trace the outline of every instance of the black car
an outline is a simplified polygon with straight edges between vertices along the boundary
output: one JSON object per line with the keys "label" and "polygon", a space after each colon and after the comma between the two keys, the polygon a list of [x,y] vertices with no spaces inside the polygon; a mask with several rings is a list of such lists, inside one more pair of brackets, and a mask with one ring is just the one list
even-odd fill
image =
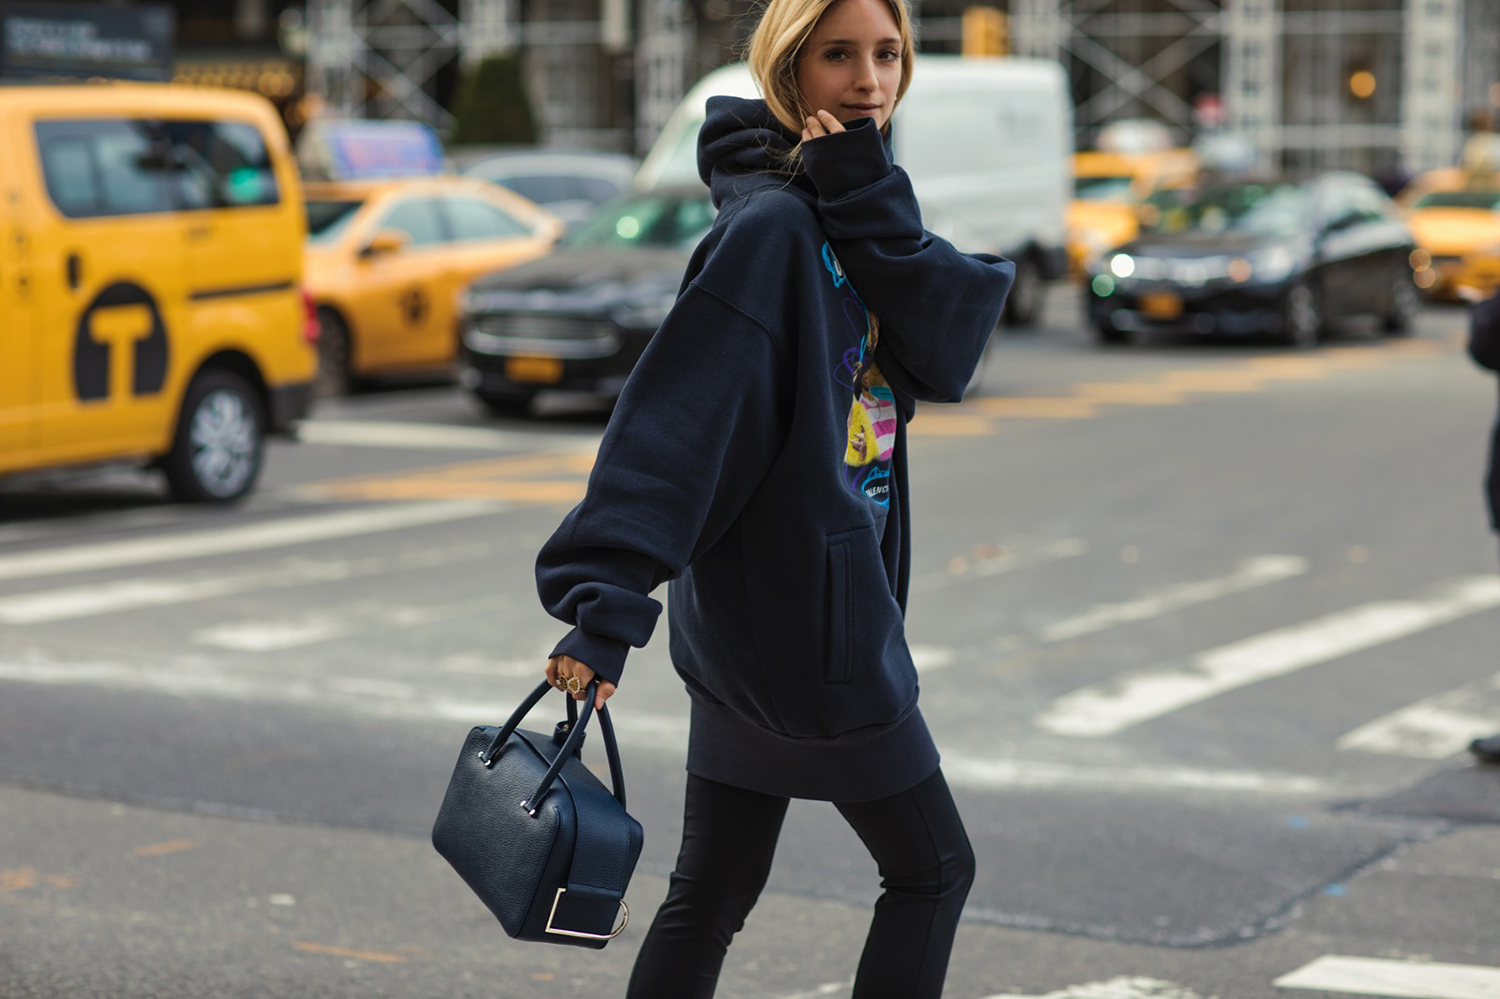
{"label": "black car", "polygon": [[1355,173],[1330,173],[1311,181],[1235,180],[1161,191],[1147,199],[1142,209],[1142,235],[1104,255],[1086,277],[1084,293],[1089,320],[1101,342],[1118,344],[1152,331],[1220,336],[1273,335],[1300,348],[1315,345],[1331,321],[1358,314],[1375,314],[1388,334],[1408,333],[1420,304],[1412,267],[1413,236],[1392,203],[1372,180]]}
{"label": "black car", "polygon": [[461,383],[494,413],[520,412],[543,389],[584,391],[610,398],[618,396],[637,359],[675,301],[692,249],[710,228],[716,213],[707,188],[700,185],[629,196],[605,207],[568,235],[551,255],[480,279],[469,286],[461,305],[459,362]]}

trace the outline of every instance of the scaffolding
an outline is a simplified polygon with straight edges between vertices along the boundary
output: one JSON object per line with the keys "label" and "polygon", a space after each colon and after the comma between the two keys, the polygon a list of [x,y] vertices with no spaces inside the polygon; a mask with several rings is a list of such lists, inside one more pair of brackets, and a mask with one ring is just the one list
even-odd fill
{"label": "scaffolding", "polygon": [[1011,0],[1013,45],[1017,54],[1063,60],[1073,78],[1079,146],[1088,146],[1102,126],[1121,117],[1151,117],[1169,125],[1184,141],[1204,126],[1221,126],[1250,141],[1263,164],[1303,171],[1348,168],[1383,173],[1453,164],[1461,142],[1466,110],[1492,107],[1500,97],[1500,5],[1491,0]]}

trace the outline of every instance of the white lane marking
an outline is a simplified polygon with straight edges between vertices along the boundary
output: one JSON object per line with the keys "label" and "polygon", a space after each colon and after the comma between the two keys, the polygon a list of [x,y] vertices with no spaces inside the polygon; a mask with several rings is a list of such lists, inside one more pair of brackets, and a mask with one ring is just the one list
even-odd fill
{"label": "white lane marking", "polygon": [[1082,555],[1087,551],[1087,543],[1081,539],[1067,538],[1045,543],[1033,549],[1010,552],[997,557],[962,562],[962,571],[957,573],[949,570],[930,572],[914,578],[909,586],[912,592],[925,592],[979,579],[1008,573]]}
{"label": "white lane marking", "polygon": [[20,625],[46,623],[163,606],[171,606],[233,595],[347,580],[392,571],[432,568],[492,557],[492,545],[469,544],[349,560],[321,560],[293,557],[271,567],[239,572],[213,571],[169,579],[139,577],[0,597],[0,622]]}
{"label": "white lane marking", "polygon": [[1274,985],[1281,988],[1395,997],[1403,999],[1500,999],[1500,968],[1481,966],[1326,955],[1275,981]]}
{"label": "white lane marking", "polygon": [[912,645],[909,649],[915,667],[918,672],[925,672],[950,667],[955,660],[956,655],[953,649],[938,646]]}
{"label": "white lane marking", "polygon": [[438,605],[393,607],[379,602],[360,602],[337,607],[325,607],[295,615],[267,619],[226,622],[195,631],[192,641],[196,644],[243,652],[271,652],[303,647],[356,633],[367,633],[388,628],[414,627],[453,620],[468,616],[492,614],[502,600],[487,596]]}
{"label": "white lane marking", "polygon": [[1040,641],[1049,642],[1071,639],[1094,633],[1121,624],[1138,622],[1258,587],[1304,575],[1308,569],[1307,559],[1295,556],[1267,555],[1246,560],[1233,574],[1223,577],[1174,585],[1130,601],[1099,605],[1079,615],[1048,625],[1037,634]]}
{"label": "white lane marking", "polygon": [[816,999],[846,992],[852,987],[850,982],[833,982],[820,985],[809,991],[804,991],[781,997],[781,999]]}
{"label": "white lane marking", "polygon": [[1335,786],[1321,779],[1285,773],[1194,769],[1182,767],[1112,767],[973,757],[944,752],[942,758],[943,773],[951,783],[981,790],[1025,788],[1093,787],[1131,792],[1142,789],[1211,791],[1300,796],[1322,796],[1348,789],[1346,785]]}
{"label": "white lane marking", "polygon": [[1423,699],[1348,732],[1337,743],[1338,749],[1434,760],[1443,759],[1463,750],[1473,739],[1486,737],[1500,730],[1500,673],[1481,684],[1471,684]]}
{"label": "white lane marking", "polygon": [[417,503],[277,519],[266,522],[130,540],[96,543],[0,557],[0,581],[101,570],[288,546],[485,516],[506,510],[506,505],[492,501],[446,501]]}
{"label": "white lane marking", "polygon": [[1058,699],[1034,720],[1039,727],[1055,734],[1078,737],[1103,737],[1236,689],[1409,636],[1469,615],[1500,606],[1500,577],[1478,576],[1453,581],[1430,599],[1372,603],[1196,654],[1188,665],[1164,664],[1128,673],[1103,684],[1082,688]]}
{"label": "white lane marking", "polygon": [[[217,668],[201,663],[164,667],[108,662],[57,662],[41,660],[0,662],[0,681],[56,686],[81,685],[124,691],[145,691],[183,697],[211,697],[244,702],[308,705],[376,717],[497,724],[508,716],[518,700],[541,680],[538,662],[514,676],[496,671],[495,678],[517,680],[516,686],[500,691],[500,700],[475,700],[398,681],[322,675],[270,676]],[[1143,789],[1207,791],[1275,796],[1349,797],[1379,794],[1385,789],[1330,782],[1289,774],[1134,767],[1117,768],[988,758],[945,752],[942,765],[951,784],[977,790],[1071,788],[1103,792],[1137,793]],[[644,714],[633,708],[614,713],[615,726],[632,746],[681,754],[688,742],[687,715]]]}
{"label": "white lane marking", "polygon": [[356,629],[358,622],[342,617],[315,612],[301,617],[273,620],[231,622],[195,631],[192,639],[195,644],[243,652],[260,652],[283,651],[345,636]]}
{"label": "white lane marking", "polygon": [[994,994],[983,999],[1201,999],[1198,993],[1171,982],[1136,976],[1123,976],[1108,980],[1078,985],[1040,995],[1007,994]]}
{"label": "white lane marking", "polygon": [[497,450],[520,449],[533,452],[539,450],[597,450],[598,438],[551,437],[532,433],[510,432],[492,428],[416,423],[321,420],[314,419],[300,424],[297,437],[308,444],[426,450]]}

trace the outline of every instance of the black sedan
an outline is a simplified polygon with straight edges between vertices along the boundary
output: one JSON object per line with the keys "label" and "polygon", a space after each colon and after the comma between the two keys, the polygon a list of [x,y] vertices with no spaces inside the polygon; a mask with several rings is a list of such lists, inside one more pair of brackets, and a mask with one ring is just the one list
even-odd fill
{"label": "black sedan", "polygon": [[1387,196],[1370,179],[1354,173],[1333,173],[1302,183],[1280,180],[1206,182],[1198,186],[1157,192],[1142,207],[1142,236],[1103,255],[1084,283],[1088,318],[1101,342],[1115,344],[1149,332],[1219,336],[1271,335],[1300,348],[1314,346],[1333,321],[1360,314],[1375,314],[1388,334],[1408,333],[1420,304],[1412,267],[1413,236]]}
{"label": "black sedan", "polygon": [[618,396],[637,359],[674,302],[692,250],[711,226],[716,213],[706,187],[697,186],[629,196],[603,208],[568,236],[550,256],[478,279],[465,293],[460,314],[460,380],[491,412],[511,414],[525,410],[539,390],[552,389],[589,392],[610,399]]}

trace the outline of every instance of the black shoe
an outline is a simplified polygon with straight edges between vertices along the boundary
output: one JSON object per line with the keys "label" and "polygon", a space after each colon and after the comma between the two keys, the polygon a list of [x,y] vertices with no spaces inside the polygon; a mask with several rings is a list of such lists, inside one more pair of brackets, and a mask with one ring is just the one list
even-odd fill
{"label": "black shoe", "polygon": [[1472,741],[1469,747],[1470,752],[1481,762],[1495,764],[1500,764],[1500,734]]}

